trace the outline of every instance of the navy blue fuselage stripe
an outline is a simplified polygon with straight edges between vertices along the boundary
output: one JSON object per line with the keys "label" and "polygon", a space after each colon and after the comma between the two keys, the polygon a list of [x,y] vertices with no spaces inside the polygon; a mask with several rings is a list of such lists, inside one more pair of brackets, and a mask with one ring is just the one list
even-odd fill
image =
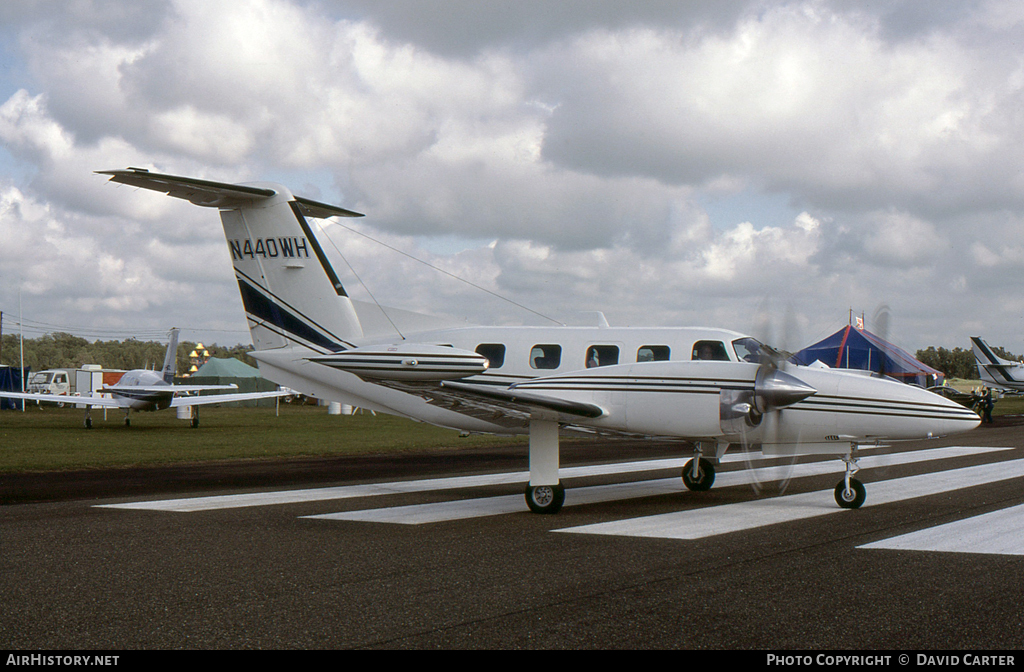
{"label": "navy blue fuselage stripe", "polygon": [[294,201],[290,201],[290,205],[307,239],[313,247],[315,254],[333,286],[338,296],[348,296],[344,289],[332,266],[326,256],[313,233],[300,209],[300,205]]}
{"label": "navy blue fuselage stripe", "polygon": [[347,347],[333,341],[320,332],[314,329],[301,319],[269,299],[239,276],[238,281],[241,296],[246,312],[306,341],[335,352],[342,351]]}

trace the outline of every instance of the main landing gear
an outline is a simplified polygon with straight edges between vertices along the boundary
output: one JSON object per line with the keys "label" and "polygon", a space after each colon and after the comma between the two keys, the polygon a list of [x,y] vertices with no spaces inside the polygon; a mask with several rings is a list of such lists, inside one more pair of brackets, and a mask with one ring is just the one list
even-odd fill
{"label": "main landing gear", "polygon": [[560,482],[556,485],[550,486],[527,486],[525,493],[526,502],[530,510],[535,513],[542,514],[553,514],[558,512],[563,506],[565,497],[565,491]]}
{"label": "main landing gear", "polygon": [[529,452],[530,470],[530,480],[525,491],[526,504],[532,512],[540,514],[555,514],[562,508],[565,498],[565,491],[559,479],[559,426],[557,421],[531,417],[530,424]]}

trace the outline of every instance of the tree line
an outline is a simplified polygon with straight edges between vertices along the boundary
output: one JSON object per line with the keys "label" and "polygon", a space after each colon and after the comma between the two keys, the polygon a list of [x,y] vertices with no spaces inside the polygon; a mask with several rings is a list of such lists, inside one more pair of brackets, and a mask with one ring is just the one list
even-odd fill
{"label": "tree line", "polygon": [[[975,358],[972,349],[956,348],[949,350],[939,347],[930,346],[926,349],[917,350],[915,356],[919,361],[940,371],[948,378],[975,379],[979,378]],[[1021,357],[1008,352],[1000,347],[992,347],[993,352],[998,356],[1004,359],[1016,361],[1022,361]]]}
{"label": "tree line", "polygon": [[[92,341],[63,332],[58,332],[24,340],[24,366],[33,371],[57,368],[78,368],[86,364],[99,364],[105,369],[133,370],[143,368],[158,369],[162,366],[168,344],[152,341],[142,341],[130,338],[123,341]],[[241,344],[229,347],[213,345],[203,345],[210,357],[238,359],[251,366],[256,366],[256,361],[246,353],[252,348]],[[19,336],[5,334],[0,341],[0,365],[19,366],[21,357]],[[177,352],[177,374],[181,375],[188,372],[192,364],[189,354],[195,349],[197,342],[180,341]]]}
{"label": "tree line", "polygon": [[[160,368],[166,351],[166,344],[129,338],[123,341],[91,341],[65,333],[57,332],[24,341],[25,366],[33,371],[55,368],[77,368],[85,364],[98,364],[107,369]],[[974,379],[978,377],[974,356],[971,349],[956,348],[952,349],[931,346],[916,351],[915,356],[919,361],[940,371],[949,378]],[[237,359],[251,366],[256,366],[255,360],[247,354],[252,347],[240,344],[228,347],[213,344],[204,347],[211,357]],[[18,335],[4,335],[0,344],[0,365],[18,366],[20,358]],[[186,373],[192,364],[189,355],[198,344],[183,340],[178,346],[177,371],[179,375]],[[1022,357],[1010,353],[1000,347],[992,347],[993,351],[1001,358],[1017,361],[1024,361]]]}

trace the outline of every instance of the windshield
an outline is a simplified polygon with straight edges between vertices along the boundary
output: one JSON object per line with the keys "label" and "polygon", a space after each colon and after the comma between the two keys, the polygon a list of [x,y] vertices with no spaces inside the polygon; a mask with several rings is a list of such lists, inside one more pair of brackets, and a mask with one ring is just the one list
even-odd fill
{"label": "windshield", "polygon": [[740,339],[734,340],[732,344],[736,354],[740,361],[756,363],[761,363],[763,354],[765,351],[761,343],[754,338],[746,337]]}
{"label": "windshield", "polygon": [[49,384],[54,374],[52,373],[45,373],[41,372],[33,375],[30,379],[30,384],[37,384],[42,385]]}

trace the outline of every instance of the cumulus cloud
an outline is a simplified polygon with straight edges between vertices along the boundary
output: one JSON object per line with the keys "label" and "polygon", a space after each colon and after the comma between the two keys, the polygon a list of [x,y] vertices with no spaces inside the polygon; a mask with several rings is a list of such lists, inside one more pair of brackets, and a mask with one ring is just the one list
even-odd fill
{"label": "cumulus cloud", "polygon": [[[825,0],[626,4],[608,1],[453,3],[444,14],[422,2],[178,1],[145,6],[116,22],[113,2],[90,0],[58,13],[51,2],[3,7],[0,18],[14,39],[7,51],[31,82],[0,101],[0,134],[11,175],[0,178],[4,211],[0,307],[11,306],[14,284],[23,282],[55,325],[138,320],[245,330],[232,284],[216,212],[107,183],[91,171],[133,165],[219,181],[282,180],[298,193],[367,212],[362,230],[537,312],[525,311],[339,228],[327,226],[345,259],[332,252],[354,290],[362,278],[380,301],[478,322],[569,321],[578,311],[603,310],[614,324],[710,324],[747,330],[769,294],[797,307],[808,338],[845,320],[847,313],[889,303],[904,347],[963,345],[969,326],[1014,350],[1018,325],[996,318],[1019,291],[1023,178],[1018,157],[1024,69],[1014,54],[1024,23],[1014,2],[914,4]],[[56,257],[67,267],[64,279],[49,278],[41,260]],[[711,211],[702,204],[725,194],[741,209]],[[429,250],[441,238],[463,245],[446,253]]]}

